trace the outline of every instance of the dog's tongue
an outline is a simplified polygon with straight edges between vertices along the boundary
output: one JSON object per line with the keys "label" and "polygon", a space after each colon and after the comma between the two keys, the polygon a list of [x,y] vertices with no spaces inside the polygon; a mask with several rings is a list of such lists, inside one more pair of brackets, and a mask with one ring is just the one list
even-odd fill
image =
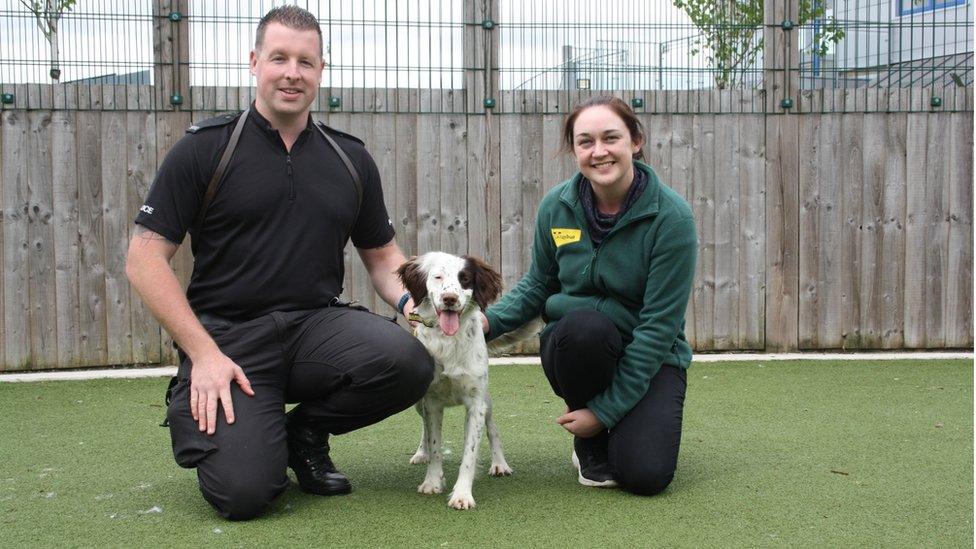
{"label": "dog's tongue", "polygon": [[439,326],[445,335],[452,336],[459,330],[459,312],[446,310],[438,313]]}

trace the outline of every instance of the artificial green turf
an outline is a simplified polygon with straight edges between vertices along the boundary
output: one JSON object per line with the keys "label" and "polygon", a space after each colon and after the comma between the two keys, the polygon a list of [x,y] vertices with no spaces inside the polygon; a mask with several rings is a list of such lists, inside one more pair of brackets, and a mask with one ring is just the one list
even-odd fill
{"label": "artificial green turf", "polygon": [[[425,470],[407,463],[419,439],[420,421],[412,409],[359,432],[334,438],[333,457],[355,484],[351,496],[328,498],[305,495],[293,487],[278,500],[266,517],[243,524],[220,520],[198,494],[194,472],[178,468],[170,458],[168,430],[161,428],[163,379],[0,384],[0,546],[391,546],[690,546],[898,546],[973,547],[973,361],[952,361],[708,363],[691,368],[678,476],[664,495],[647,498],[579,486],[569,461],[570,439],[552,420],[562,409],[537,366],[497,366],[490,371],[495,412],[514,477],[488,478],[485,443],[474,490],[478,508],[463,513],[446,507],[447,494],[427,496],[414,493]],[[456,479],[463,410],[448,411],[445,427],[447,487]]]}

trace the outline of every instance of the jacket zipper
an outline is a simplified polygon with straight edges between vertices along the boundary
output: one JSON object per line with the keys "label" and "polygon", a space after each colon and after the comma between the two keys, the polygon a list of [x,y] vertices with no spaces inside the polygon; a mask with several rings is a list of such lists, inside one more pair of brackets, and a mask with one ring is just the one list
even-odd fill
{"label": "jacket zipper", "polygon": [[590,277],[591,285],[595,290],[599,290],[596,283],[596,265],[600,249],[600,245],[599,247],[594,248],[589,268],[590,272]]}
{"label": "jacket zipper", "polygon": [[295,187],[293,174],[292,160],[290,154],[286,154],[286,166],[289,183],[290,187],[289,192],[289,200],[294,202],[295,196]]}

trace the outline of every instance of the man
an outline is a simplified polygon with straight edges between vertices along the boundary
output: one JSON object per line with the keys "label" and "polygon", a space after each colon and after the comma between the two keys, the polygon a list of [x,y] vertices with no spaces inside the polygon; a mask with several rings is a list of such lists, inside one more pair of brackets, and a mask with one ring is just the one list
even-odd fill
{"label": "man", "polygon": [[[313,124],[310,112],[324,69],[321,29],[313,14],[290,4],[272,10],[260,21],[249,67],[257,82],[257,96],[245,120],[237,147],[202,221],[197,221],[210,181],[238,120],[234,117],[216,118],[192,127],[167,155],[137,219],[126,268],[130,282],[180,348],[181,362],[168,413],[174,454],[180,466],[197,468],[201,493],[223,517],[236,520],[256,517],[289,485],[285,466],[293,469],[303,491],[322,495],[347,494],[352,486],[330,459],[328,437],[369,425],[410,406],[422,396],[434,375],[430,356],[407,332],[382,317],[338,303],[343,277],[343,247],[351,237],[380,297],[407,315],[414,305],[393,272],[405,259],[394,240],[394,231],[384,205],[378,170],[359,140],[327,129],[341,151],[337,151]],[[194,271],[185,297],[169,264],[188,230],[192,237]],[[285,416],[285,402],[301,402]],[[347,168],[339,152],[344,152],[353,166]]]}

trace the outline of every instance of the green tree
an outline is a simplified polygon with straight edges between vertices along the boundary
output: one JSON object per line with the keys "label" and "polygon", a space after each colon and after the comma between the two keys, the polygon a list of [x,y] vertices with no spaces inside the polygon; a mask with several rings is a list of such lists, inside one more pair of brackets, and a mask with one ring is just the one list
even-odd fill
{"label": "green tree", "polygon": [[52,79],[59,80],[61,73],[59,62],[58,27],[60,19],[65,11],[70,11],[77,0],[46,0],[42,1],[32,0],[28,2],[20,0],[23,5],[33,13],[37,25],[50,45],[51,51],[51,64],[50,75]]}
{"label": "green tree", "polygon": [[[705,54],[707,62],[716,69],[715,79],[718,89],[734,88],[741,86],[747,73],[755,64],[756,60],[764,45],[763,32],[764,0],[672,0],[675,7],[682,9],[701,32],[693,41],[692,55]],[[810,53],[821,56],[828,54],[830,45],[844,39],[845,33],[833,17],[826,18],[826,9],[821,0],[799,0],[799,19],[793,24],[804,25],[816,20],[822,21],[815,30],[812,43],[809,49]]]}

